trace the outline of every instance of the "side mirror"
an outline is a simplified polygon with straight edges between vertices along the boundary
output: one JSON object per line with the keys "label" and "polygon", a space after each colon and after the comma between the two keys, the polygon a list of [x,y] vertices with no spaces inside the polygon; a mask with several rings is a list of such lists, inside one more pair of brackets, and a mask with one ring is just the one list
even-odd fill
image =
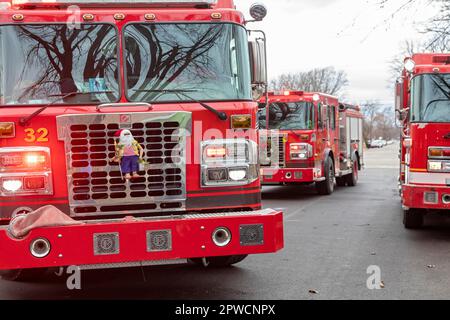
{"label": "side mirror", "polygon": [[395,111],[398,115],[398,119],[401,121],[403,120],[403,111],[405,106],[404,105],[404,79],[405,78],[401,77],[397,79],[395,86]]}
{"label": "side mirror", "polygon": [[267,82],[266,57],[265,39],[257,39],[249,43],[250,49],[251,73],[252,79],[252,85],[265,85]]}
{"label": "side mirror", "polygon": [[249,42],[250,63],[251,69],[251,79],[253,92],[253,96],[254,100],[259,100],[263,96],[266,91],[267,87],[267,72],[266,49],[266,41],[264,37],[253,40]]}

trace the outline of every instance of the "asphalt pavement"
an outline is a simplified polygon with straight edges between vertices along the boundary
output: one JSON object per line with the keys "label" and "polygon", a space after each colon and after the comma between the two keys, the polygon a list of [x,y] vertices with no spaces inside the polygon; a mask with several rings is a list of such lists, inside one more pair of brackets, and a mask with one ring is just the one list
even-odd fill
{"label": "asphalt pavement", "polygon": [[[402,213],[397,185],[398,167],[398,145],[392,145],[382,149],[373,149],[366,152],[366,166],[361,174],[358,186],[353,188],[346,187],[338,188],[333,195],[326,197],[317,195],[313,187],[287,187],[283,186],[265,187],[263,193],[264,207],[282,209],[285,214],[285,249],[276,254],[251,256],[235,267],[224,269],[206,269],[189,265],[118,270],[82,271],[82,290],[67,290],[65,277],[48,277],[32,283],[17,283],[0,280],[0,299],[176,299],[210,299],[253,300],[280,299],[287,300],[310,299],[450,299],[450,222],[446,217],[438,216],[428,217],[425,229],[417,231],[404,230],[402,223]],[[380,289],[369,289],[366,282],[374,269],[380,271],[379,281],[374,281]]]}

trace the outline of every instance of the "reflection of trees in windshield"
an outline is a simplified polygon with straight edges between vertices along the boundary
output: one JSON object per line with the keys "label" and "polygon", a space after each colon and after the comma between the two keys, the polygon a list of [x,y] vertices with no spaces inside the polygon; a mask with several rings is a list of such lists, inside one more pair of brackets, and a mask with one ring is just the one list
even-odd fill
{"label": "reflection of trees in windshield", "polygon": [[412,121],[439,122],[450,122],[450,74],[426,74],[415,77],[413,81],[413,106]]}
{"label": "reflection of trees in windshield", "polygon": [[[117,37],[114,27],[107,25],[83,25],[79,28],[71,28],[66,25],[24,25],[20,26],[7,26],[1,27],[2,57],[2,67],[5,79],[1,89],[6,97],[6,102],[15,103],[28,103],[35,100],[41,100],[45,102],[52,95],[64,95],[72,92],[107,91],[115,91],[115,93],[106,95],[102,100],[107,101],[116,100],[118,96],[117,67]],[[15,65],[15,68],[11,68],[6,65],[6,61]],[[21,69],[16,66],[23,66]],[[11,81],[11,85],[6,84]]]}
{"label": "reflection of trees in windshield", "polygon": [[126,52],[126,69],[128,92],[129,99],[133,101],[143,100],[148,101],[154,101],[160,98],[167,101],[180,100],[175,94],[157,92],[163,90],[189,90],[198,91],[191,94],[195,99],[250,99],[250,84],[247,52],[242,48],[245,42],[245,30],[238,26],[223,24],[155,24],[149,25],[135,24],[127,27],[125,32]]}
{"label": "reflection of trees in windshield", "polygon": [[[314,128],[313,123],[313,104],[306,102],[295,102],[291,103],[275,103],[270,105],[269,114],[269,123],[270,129],[289,130],[305,130]],[[259,119],[265,122],[265,114],[263,117],[264,119]]]}

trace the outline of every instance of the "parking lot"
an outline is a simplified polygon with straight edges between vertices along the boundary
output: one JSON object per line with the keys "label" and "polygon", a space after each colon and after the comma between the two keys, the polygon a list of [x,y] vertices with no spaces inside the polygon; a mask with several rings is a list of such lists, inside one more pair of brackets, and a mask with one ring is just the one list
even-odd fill
{"label": "parking lot", "polygon": [[[263,190],[264,207],[281,208],[285,214],[285,249],[277,254],[250,257],[237,266],[227,269],[205,269],[189,265],[140,269],[92,271],[82,273],[82,289],[70,291],[66,288],[65,277],[50,277],[31,283],[17,283],[0,281],[0,299],[66,299],[70,298],[109,299],[234,299],[238,300],[257,299],[436,299],[450,298],[450,281],[448,275],[450,271],[450,223],[443,217],[428,217],[425,230],[408,231],[403,228],[400,202],[397,185],[397,144],[383,148],[366,150],[366,167],[361,175],[359,185],[354,188],[338,188],[332,196],[326,197],[317,196],[313,187],[268,187]],[[367,288],[368,270],[372,265],[379,268],[384,286],[381,290],[371,290]]]}

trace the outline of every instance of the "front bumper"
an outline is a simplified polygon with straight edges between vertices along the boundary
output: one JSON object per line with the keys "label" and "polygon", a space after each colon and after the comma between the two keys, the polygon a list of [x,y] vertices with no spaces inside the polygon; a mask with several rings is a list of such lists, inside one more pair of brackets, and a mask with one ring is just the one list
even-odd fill
{"label": "front bumper", "polygon": [[[402,185],[402,198],[403,206],[408,209],[412,208],[425,209],[450,210],[450,203],[445,203],[444,199],[445,195],[450,196],[450,187],[446,186],[417,185],[416,185],[408,185]],[[426,198],[426,194],[431,193],[435,195],[431,197]]]}
{"label": "front bumper", "polygon": [[[254,254],[273,253],[282,249],[284,245],[283,234],[283,218],[281,212],[266,209],[252,212],[243,212],[216,214],[199,214],[176,217],[163,217],[148,219],[141,219],[130,217],[124,219],[111,221],[90,221],[83,225],[62,227],[54,227],[35,229],[23,239],[13,239],[9,236],[6,226],[0,228],[0,270],[11,269],[57,267],[69,266],[110,265],[118,264],[129,265],[136,263],[147,265],[151,262],[168,262],[183,259],[222,256]],[[51,243],[51,252],[44,258],[35,258],[30,251],[30,245],[36,238],[45,238]],[[225,247],[217,247],[212,240],[212,233],[218,227],[226,227],[232,232],[232,241]],[[254,225],[262,234],[256,234],[252,242],[253,233],[245,234]],[[157,236],[152,239],[150,234]]]}
{"label": "front bumper", "polygon": [[275,168],[262,168],[262,184],[268,184],[291,183],[311,183],[316,181],[317,174],[313,168],[300,169],[298,168],[281,169]]}

